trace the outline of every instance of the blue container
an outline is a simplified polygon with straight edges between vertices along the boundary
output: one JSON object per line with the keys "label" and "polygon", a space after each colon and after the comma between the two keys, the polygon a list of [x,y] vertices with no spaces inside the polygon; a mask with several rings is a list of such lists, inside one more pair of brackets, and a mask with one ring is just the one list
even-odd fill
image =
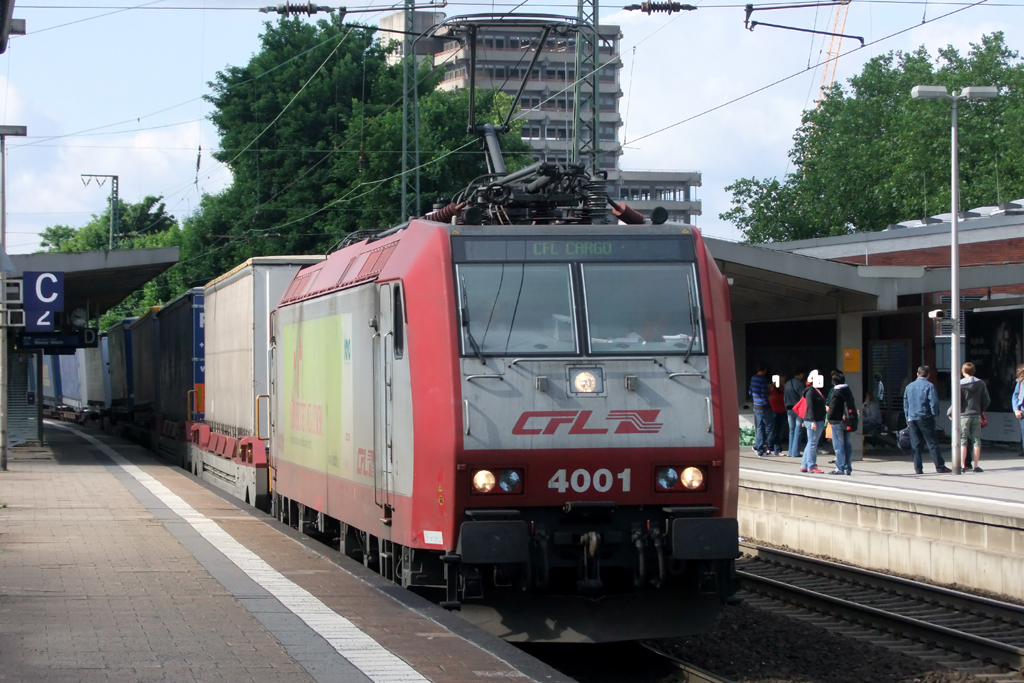
{"label": "blue container", "polygon": [[61,355],[56,363],[59,367],[60,388],[59,403],[79,410],[84,407],[84,400],[81,383],[81,369],[79,363],[79,354],[71,354]]}
{"label": "blue container", "polygon": [[42,375],[43,381],[42,391],[43,397],[43,406],[53,408],[57,407],[61,393],[60,380],[60,366],[58,360],[59,356],[49,355],[43,355]]}

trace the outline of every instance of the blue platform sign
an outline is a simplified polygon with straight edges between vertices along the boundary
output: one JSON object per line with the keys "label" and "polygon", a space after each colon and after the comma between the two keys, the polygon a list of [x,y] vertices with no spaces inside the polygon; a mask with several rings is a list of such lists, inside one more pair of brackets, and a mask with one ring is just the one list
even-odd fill
{"label": "blue platform sign", "polygon": [[26,311],[64,311],[64,272],[23,272],[23,306]]}

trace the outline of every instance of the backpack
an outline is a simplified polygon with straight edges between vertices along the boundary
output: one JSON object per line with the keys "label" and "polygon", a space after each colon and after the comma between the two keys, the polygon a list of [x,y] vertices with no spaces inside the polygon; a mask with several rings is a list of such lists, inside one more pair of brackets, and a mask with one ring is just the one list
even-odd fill
{"label": "backpack", "polygon": [[903,451],[910,451],[912,447],[909,431],[909,427],[897,431],[897,446]]}

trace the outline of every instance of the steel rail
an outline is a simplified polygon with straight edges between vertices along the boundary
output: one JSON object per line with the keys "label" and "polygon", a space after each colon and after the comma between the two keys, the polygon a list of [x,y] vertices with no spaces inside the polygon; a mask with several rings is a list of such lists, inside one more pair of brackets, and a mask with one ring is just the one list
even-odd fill
{"label": "steel rail", "polygon": [[819,572],[824,570],[830,575],[848,580],[852,583],[869,583],[873,586],[904,597],[924,597],[929,601],[944,604],[952,608],[976,612],[982,612],[991,618],[1024,625],[1024,606],[1004,602],[955,590],[848,565],[810,557],[782,550],[741,543],[740,547],[743,552],[775,564]]}
{"label": "steel rail", "polygon": [[[828,587],[808,588],[748,571],[737,571],[740,578],[755,592],[853,621],[881,628],[899,636],[914,638],[1017,670],[1024,673],[1024,647],[930,621],[927,615],[910,615],[860,602],[851,596],[841,597],[828,593]],[[755,553],[775,567],[814,575],[816,584],[823,579],[833,581],[833,588],[865,590],[881,593],[888,599],[902,601],[902,606],[941,608],[946,621],[953,616],[980,624],[986,621],[994,622],[988,631],[1019,631],[1024,623],[1024,608],[980,597],[835,563],[770,549],[757,547]]]}
{"label": "steel rail", "polygon": [[648,641],[639,641],[639,644],[646,649],[670,661],[677,667],[683,671],[685,675],[683,680],[687,683],[732,683],[729,680],[718,676],[710,672],[694,666],[675,656],[660,649],[660,648]]}

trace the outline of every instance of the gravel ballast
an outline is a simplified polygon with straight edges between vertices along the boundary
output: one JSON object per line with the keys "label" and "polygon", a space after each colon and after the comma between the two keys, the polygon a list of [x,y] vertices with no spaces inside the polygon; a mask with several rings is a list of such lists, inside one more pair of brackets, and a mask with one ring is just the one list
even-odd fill
{"label": "gravel ballast", "polygon": [[660,646],[689,663],[739,683],[971,683],[980,679],[866,642],[832,633],[819,626],[743,604],[725,608],[711,631],[699,636],[659,641]]}

